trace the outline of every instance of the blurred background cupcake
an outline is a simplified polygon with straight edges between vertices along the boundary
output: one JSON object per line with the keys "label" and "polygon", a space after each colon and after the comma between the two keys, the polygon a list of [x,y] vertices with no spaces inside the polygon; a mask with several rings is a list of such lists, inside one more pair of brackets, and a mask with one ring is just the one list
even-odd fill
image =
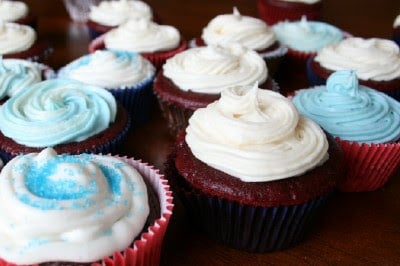
{"label": "blurred background cupcake", "polygon": [[58,153],[66,153],[77,154],[85,152],[98,153],[117,153],[120,146],[126,138],[130,125],[130,119],[128,113],[122,106],[118,105],[113,95],[103,88],[82,83],[74,80],[58,79],[50,79],[28,86],[6,101],[0,108],[0,156],[4,161],[8,161],[13,157],[22,154],[39,151],[46,147],[53,147]]}
{"label": "blurred background cupcake", "polygon": [[167,120],[168,126],[171,133],[174,137],[180,131],[186,128],[188,119],[196,109],[206,106],[219,98],[222,90],[228,87],[239,85],[249,85],[257,82],[263,89],[279,90],[278,86],[268,74],[268,69],[264,60],[259,54],[236,43],[231,43],[222,45],[212,45],[189,49],[174,56],[167,61],[157,75],[154,84],[154,91],[158,99],[163,117]]}
{"label": "blurred background cupcake", "polygon": [[398,15],[395,19],[393,24],[393,28],[392,37],[393,39],[398,45],[400,48],[400,15]]}
{"label": "blurred background cupcake", "polygon": [[[152,166],[130,158],[104,155],[84,154],[77,155],[57,154],[51,147],[36,153],[31,153],[17,157],[10,161],[0,174],[1,217],[0,250],[0,265],[142,265],[143,260],[150,265],[158,265],[160,261],[160,252],[165,232],[169,222],[173,207],[171,194],[166,180]],[[12,212],[6,210],[12,208]]]}
{"label": "blurred background cupcake", "polygon": [[368,87],[376,89],[389,95],[398,100],[400,99],[400,51],[398,46],[391,40],[376,38],[367,38],[354,37],[345,39],[338,43],[326,47],[322,49],[313,57],[307,62],[307,74],[310,84],[315,85],[325,84],[327,79],[334,71],[343,70],[354,70],[357,76],[359,83]]}
{"label": "blurred background cupcake", "polygon": [[0,3],[0,20],[4,23],[9,22],[26,25],[30,26],[33,28],[37,28],[37,18],[30,10],[28,5],[24,2],[20,1],[16,1],[2,0]]}
{"label": "blurred background cupcake", "polygon": [[235,6],[232,14],[222,14],[215,17],[209,21],[207,25],[203,28],[201,37],[192,40],[190,46],[192,47],[206,45],[214,45],[235,42],[240,44],[249,49],[255,50],[257,52],[265,59],[271,76],[273,76],[282,58],[287,52],[287,48],[281,45],[277,40],[272,28],[268,26],[265,22],[260,19],[248,16],[241,15]]}
{"label": "blurred background cupcake", "polygon": [[139,19],[152,20],[153,18],[153,12],[150,6],[146,2],[138,0],[117,0],[107,1],[105,0],[91,6],[90,11],[88,15],[88,19],[86,23],[91,37],[93,39],[118,26],[125,23],[130,20],[141,20]]}
{"label": "blurred background cupcake", "polygon": [[139,20],[131,20],[100,36],[92,41],[89,46],[89,53],[99,49],[112,49],[129,51],[139,53],[144,57],[152,62],[156,69],[160,69],[167,59],[180,52],[187,49],[187,42],[181,35],[179,31],[175,27],[167,25],[160,25],[152,21],[143,19]]}
{"label": "blurred background cupcake", "polygon": [[325,201],[334,190],[341,173],[341,151],[333,139],[329,139],[316,123],[298,114],[297,110],[287,98],[276,92],[261,89],[256,86],[236,86],[222,91],[221,98],[206,107],[196,110],[189,120],[189,124],[186,131],[179,135],[173,150],[167,159],[165,171],[173,189],[181,199],[194,224],[218,242],[237,249],[255,252],[265,252],[286,249],[299,243],[313,224],[316,215]]}
{"label": "blurred background cupcake", "polygon": [[319,20],[322,7],[322,0],[257,0],[257,5],[259,16],[270,25],[272,25],[278,22],[287,20],[290,21],[294,21],[299,20],[302,16],[306,16],[310,20]]}
{"label": "blurred background cupcake", "polygon": [[71,62],[59,70],[57,76],[60,78],[68,78],[80,81],[87,84],[99,86],[109,90],[122,105],[127,109],[131,116],[132,120],[132,126],[136,127],[148,120],[151,116],[151,106],[153,97],[153,81],[155,77],[156,70],[152,63],[137,53],[127,51],[109,50],[97,50],[95,53],[85,55]]}
{"label": "blurred background cupcake", "polygon": [[341,191],[355,192],[360,191],[370,191],[378,189],[385,185],[391,176],[396,172],[400,165],[400,103],[383,93],[359,84],[355,71],[343,70],[331,74],[326,84],[298,91],[293,98],[293,102],[301,114],[308,117],[318,123],[322,128],[335,137],[337,141],[343,149],[347,173],[345,177],[339,181],[338,186]]}

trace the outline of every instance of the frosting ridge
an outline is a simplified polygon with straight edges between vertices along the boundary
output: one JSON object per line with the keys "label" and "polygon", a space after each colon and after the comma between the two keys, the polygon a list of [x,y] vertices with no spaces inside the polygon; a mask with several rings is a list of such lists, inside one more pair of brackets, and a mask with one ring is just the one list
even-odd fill
{"label": "frosting ridge", "polygon": [[6,23],[0,22],[0,54],[7,54],[14,53],[27,50],[33,45],[36,40],[37,36],[35,30],[29,26],[19,24],[15,23],[7,22]]}
{"label": "frosting ridge", "polygon": [[10,22],[15,21],[24,17],[28,15],[29,9],[26,3],[25,3],[21,1],[13,1],[3,0],[1,1],[0,2],[0,19],[4,22]]}

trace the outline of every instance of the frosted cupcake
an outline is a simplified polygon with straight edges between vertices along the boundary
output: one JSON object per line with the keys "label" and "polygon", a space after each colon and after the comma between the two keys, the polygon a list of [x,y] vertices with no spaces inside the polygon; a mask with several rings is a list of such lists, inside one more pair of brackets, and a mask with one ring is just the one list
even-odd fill
{"label": "frosted cupcake", "polygon": [[6,101],[0,108],[0,156],[5,162],[18,155],[33,152],[37,152],[46,147],[53,147],[58,153],[66,153],[77,154],[85,152],[100,153],[116,152],[125,139],[130,125],[130,119],[125,109],[119,106],[111,93],[100,87],[88,85],[74,80],[52,79],[30,85]]}
{"label": "frosted cupcake", "polygon": [[30,26],[7,22],[7,23],[0,22],[0,54],[5,58],[13,58],[26,59],[32,61],[41,61],[47,57],[51,50],[47,42],[43,40],[38,39],[36,31]]}
{"label": "frosted cupcake", "polygon": [[14,23],[28,25],[34,28],[36,28],[37,24],[37,17],[30,12],[29,6],[25,3],[21,1],[15,1],[4,0],[0,1],[0,20],[3,22],[12,22]]}
{"label": "frosted cupcake", "polygon": [[72,155],[58,154],[50,147],[38,153],[31,153],[14,158],[0,173],[1,218],[0,241],[0,265],[35,265],[39,264],[76,265],[139,265],[142,259],[151,265],[158,265],[162,241],[173,209],[171,193],[164,178],[154,169],[146,164],[127,158],[88,154]]}
{"label": "frosted cupcake", "polygon": [[343,70],[333,73],[329,78],[326,85],[318,86],[300,91],[293,97],[293,101],[300,113],[312,119],[328,132],[334,136],[344,151],[345,161],[348,173],[345,178],[339,181],[339,190],[352,192],[359,191],[372,191],[384,186],[389,179],[396,171],[400,165],[400,103],[383,93],[359,84],[354,71]]}
{"label": "frosted cupcake", "polygon": [[210,45],[215,45],[234,42],[242,45],[247,48],[255,50],[266,60],[270,74],[274,73],[280,61],[287,51],[286,47],[282,46],[278,43],[274,31],[265,22],[257,18],[241,15],[235,6],[232,14],[223,14],[215,17],[203,28],[201,38],[193,39],[191,46]]}
{"label": "frosted cupcake", "polygon": [[91,42],[89,46],[89,52],[93,52],[96,50],[106,48],[106,49],[123,50],[139,53],[144,57],[153,63],[153,64],[158,70],[164,64],[167,59],[187,48],[187,43],[175,27],[167,25],[160,25],[152,21],[143,19],[141,20],[131,20],[108,32],[100,36]]}
{"label": "frosted cupcake", "polygon": [[258,12],[260,17],[270,25],[286,20],[290,21],[294,21],[299,20],[302,16],[306,16],[310,20],[315,20],[320,18],[320,16],[322,5],[322,0],[257,0],[257,6]]}
{"label": "frosted cupcake", "polygon": [[155,69],[151,62],[144,58],[139,54],[127,51],[107,50],[98,50],[91,54],[85,55],[73,61],[58,71],[58,77],[74,79],[88,84],[103,87],[110,91],[123,106],[128,110],[132,117],[134,127],[150,119],[151,101],[153,95],[152,86],[155,75]]}
{"label": "frosted cupcake", "polygon": [[173,135],[187,127],[187,121],[192,114],[194,110],[206,106],[219,98],[222,90],[229,87],[239,85],[249,85],[258,82],[262,88],[274,90],[279,90],[278,86],[269,76],[267,67],[265,62],[259,54],[252,50],[247,49],[238,44],[223,45],[217,46],[212,45],[189,49],[176,55],[168,60],[164,65],[162,70],[158,73],[154,83],[154,91],[159,101],[163,116],[167,119],[169,128]]}
{"label": "frosted cupcake", "polygon": [[398,15],[394,21],[393,26],[393,30],[392,37],[394,41],[398,44],[399,47],[400,45],[400,15]]}
{"label": "frosted cupcake", "polygon": [[151,8],[146,2],[137,0],[114,0],[112,1],[102,1],[97,5],[91,6],[87,23],[89,30],[90,35],[93,39],[106,32],[123,24],[132,19],[137,20],[142,19],[149,20],[153,20],[153,13]]}
{"label": "frosted cupcake", "polygon": [[360,84],[373,88],[386,93],[399,100],[400,98],[400,52],[399,48],[393,41],[379,38],[371,38],[367,39],[356,37],[345,39],[336,44],[328,46],[319,51],[315,57],[310,58],[307,64],[307,72],[310,83],[314,85],[320,85],[325,83],[327,78],[335,71],[342,70],[346,70],[350,69],[355,71]]}
{"label": "frosted cupcake", "polygon": [[41,81],[47,79],[54,78],[55,74],[54,70],[47,66],[42,64],[25,60],[19,59],[0,59],[0,102],[14,95],[27,86]]}
{"label": "frosted cupcake", "polygon": [[318,125],[309,119],[300,115],[290,100],[276,92],[260,89],[255,86],[240,86],[229,88],[223,91],[219,100],[195,111],[190,120],[185,133],[178,136],[175,146],[166,163],[166,175],[196,224],[212,238],[219,242],[238,249],[254,252],[265,252],[289,248],[301,241],[312,223],[314,216],[327,198],[334,190],[341,171],[341,154],[339,148],[333,139],[329,139]]}

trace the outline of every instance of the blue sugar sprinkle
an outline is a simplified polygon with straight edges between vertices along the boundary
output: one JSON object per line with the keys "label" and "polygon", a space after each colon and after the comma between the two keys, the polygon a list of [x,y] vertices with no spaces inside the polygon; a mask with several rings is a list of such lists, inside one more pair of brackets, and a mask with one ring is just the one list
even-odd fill
{"label": "blue sugar sprinkle", "polygon": [[61,210],[64,208],[58,204],[58,202],[51,200],[44,200],[42,199],[38,200],[32,199],[26,194],[18,194],[17,196],[20,201],[27,205],[43,210]]}
{"label": "blue sugar sprinkle", "polygon": [[114,169],[104,165],[99,165],[99,167],[103,173],[103,174],[106,178],[109,185],[110,190],[112,194],[119,195],[121,194],[121,190],[120,185],[122,178],[121,174],[117,171]]}
{"label": "blue sugar sprinkle", "polygon": [[108,229],[103,230],[101,234],[101,235],[105,236],[109,236],[112,235],[112,231],[109,227]]}

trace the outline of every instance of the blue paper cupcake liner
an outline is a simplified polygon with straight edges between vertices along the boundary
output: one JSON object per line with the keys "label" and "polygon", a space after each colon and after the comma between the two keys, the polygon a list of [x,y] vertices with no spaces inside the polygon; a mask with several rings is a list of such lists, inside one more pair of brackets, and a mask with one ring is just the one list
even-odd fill
{"label": "blue paper cupcake liner", "polygon": [[102,32],[100,32],[88,27],[89,38],[92,40],[98,37],[102,34],[104,33]]}

